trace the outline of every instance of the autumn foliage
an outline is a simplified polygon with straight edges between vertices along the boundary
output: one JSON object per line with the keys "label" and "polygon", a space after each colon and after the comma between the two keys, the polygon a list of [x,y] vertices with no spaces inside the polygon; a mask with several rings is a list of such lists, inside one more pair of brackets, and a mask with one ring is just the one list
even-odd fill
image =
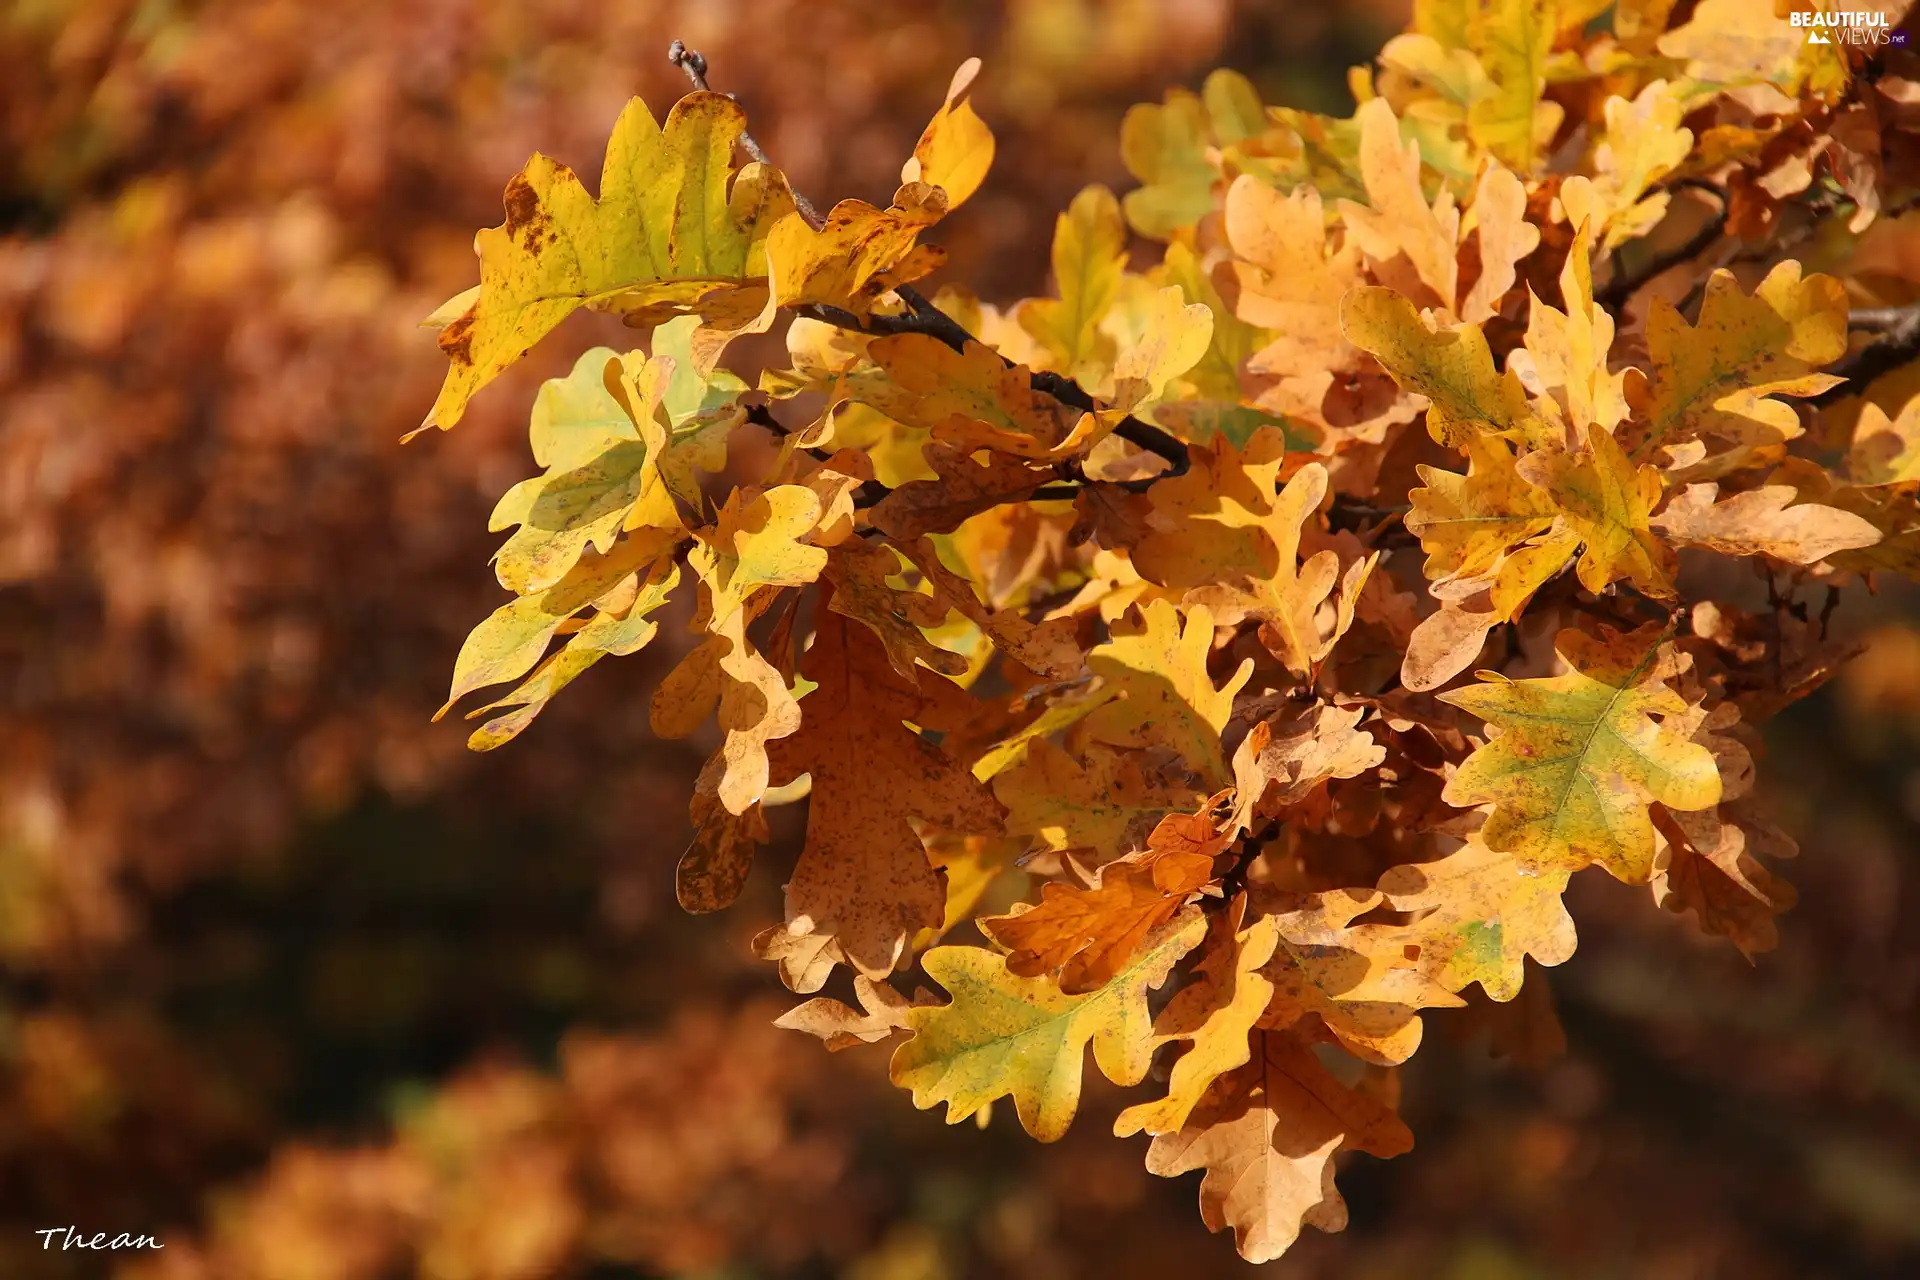
{"label": "autumn foliage", "polygon": [[[1920,407],[1821,412],[1920,350],[1920,319],[1802,263],[1836,227],[1859,233],[1913,182],[1904,108],[1864,49],[1812,44],[1762,3],[1431,2],[1350,81],[1359,107],[1344,119],[1268,104],[1231,71],[1128,113],[1119,141],[1137,188],[1084,190],[1056,220],[1051,293],[997,308],[952,282],[924,293],[943,256],[927,239],[990,180],[994,138],[970,99],[979,63],[958,70],[884,206],[847,199],[820,213],[752,141],[741,105],[707,87],[705,61],[676,47],[694,89],[660,116],[636,98],[616,119],[596,186],[539,154],[506,185],[504,223],[478,233],[479,284],[432,315],[450,370],[422,427],[455,428],[471,399],[579,308],[616,314],[645,337],[638,350],[589,349],[530,406],[534,474],[503,492],[491,518],[502,603],[461,647],[445,712],[480,694],[471,747],[503,748],[592,667],[645,648],[680,601],[695,641],[652,694],[651,725],[665,738],[718,729],[689,806],[697,836],[678,866],[679,900],[696,913],[729,907],[752,873],[772,806],[806,804],[805,842],[756,950],[802,1000],[779,1020],[839,1048],[892,1041],[891,1081],[957,1123],[1007,1104],[1036,1140],[1059,1140],[1074,1120],[1088,1068],[1140,1092],[1114,1130],[1147,1136],[1151,1173],[1201,1172],[1200,1214],[1254,1262],[1278,1257],[1306,1227],[1345,1227],[1335,1157],[1407,1153],[1395,1071],[1419,1049],[1428,1011],[1517,999],[1537,969],[1573,959],[1577,928],[1561,897],[1576,874],[1609,874],[1751,955],[1770,949],[1794,893],[1773,865],[1796,850],[1754,791],[1755,725],[1819,687],[1852,651],[1826,634],[1842,595],[1914,567],[1920,529]],[[783,332],[787,361],[749,383],[725,366],[736,339]],[[1734,602],[1755,573],[1768,587],[1764,612]]]}

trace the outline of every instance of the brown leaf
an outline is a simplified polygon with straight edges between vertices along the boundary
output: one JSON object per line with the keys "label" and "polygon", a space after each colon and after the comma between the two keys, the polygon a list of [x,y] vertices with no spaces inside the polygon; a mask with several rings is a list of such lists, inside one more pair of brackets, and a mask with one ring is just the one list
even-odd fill
{"label": "brown leaf", "polygon": [[1717,499],[1718,485],[1712,482],[1691,485],[1675,496],[1651,523],[1678,544],[1702,546],[1732,556],[1765,555],[1794,564],[1813,564],[1836,552],[1870,546],[1880,541],[1882,532],[1864,518],[1838,508],[1809,503],[1789,506],[1798,495],[1792,487],[1775,484]]}
{"label": "brown leaf", "polygon": [[787,932],[797,935],[833,936],[851,965],[871,978],[890,973],[912,933],[941,925],[945,898],[941,876],[931,865],[915,825],[952,834],[992,834],[1000,831],[1004,812],[964,767],[902,722],[908,720],[927,728],[953,727],[971,715],[972,701],[955,684],[930,671],[919,672],[917,684],[893,669],[877,637],[828,608],[817,609],[815,640],[801,662],[801,672],[818,685],[805,697],[799,732],[775,744],[771,754],[774,777],[784,784],[805,771],[813,778],[806,842],[786,892]]}
{"label": "brown leaf", "polygon": [[1193,894],[1212,879],[1213,857],[1227,842],[1216,833],[1208,809],[1195,814],[1168,814],[1149,837],[1148,848],[1103,866],[1090,889],[1052,882],[1043,886],[1041,902],[1010,915],[980,919],[980,926],[992,939],[1011,950],[1006,963],[1010,972],[1027,977],[1056,974],[1062,991],[1075,994],[1100,987],[1125,965],[1142,939],[1175,914]]}
{"label": "brown leaf", "polygon": [[1412,1149],[1412,1135],[1396,1114],[1368,1093],[1344,1084],[1319,1061],[1310,1045],[1292,1032],[1254,1031],[1252,1061],[1215,1081],[1183,1129],[1155,1138],[1147,1156],[1147,1170],[1163,1177],[1205,1169],[1200,1192],[1201,1217],[1214,1232],[1231,1227],[1241,1256],[1254,1264],[1278,1258],[1308,1225],[1332,1233],[1347,1226],[1347,1208],[1334,1183],[1333,1156],[1346,1148],[1388,1159]]}

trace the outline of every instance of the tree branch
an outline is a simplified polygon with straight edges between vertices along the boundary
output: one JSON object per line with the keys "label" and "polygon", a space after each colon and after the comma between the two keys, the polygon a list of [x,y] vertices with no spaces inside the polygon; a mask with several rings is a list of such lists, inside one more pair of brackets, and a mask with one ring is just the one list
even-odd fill
{"label": "tree branch", "polygon": [[1617,310],[1641,287],[1663,273],[1694,258],[1707,249],[1723,233],[1729,211],[1727,195],[1718,188],[1697,179],[1686,179],[1673,184],[1675,189],[1685,188],[1702,191],[1715,196],[1719,206],[1717,212],[1686,242],[1643,263],[1638,270],[1618,275],[1596,294],[1596,301],[1608,310]]}
{"label": "tree branch", "polygon": [[1828,371],[1844,381],[1810,399],[1814,407],[1823,407],[1860,392],[1875,379],[1914,360],[1920,353],[1920,303],[1903,307],[1867,309],[1850,313],[1849,327],[1878,331],[1881,335],[1876,341],[1849,354],[1833,365]]}

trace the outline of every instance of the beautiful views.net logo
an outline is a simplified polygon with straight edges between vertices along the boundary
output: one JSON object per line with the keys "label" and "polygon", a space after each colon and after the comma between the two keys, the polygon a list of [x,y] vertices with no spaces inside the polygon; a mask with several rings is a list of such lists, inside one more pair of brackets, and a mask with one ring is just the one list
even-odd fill
{"label": "beautiful views.net logo", "polygon": [[1797,12],[1790,15],[1790,24],[1797,28],[1808,28],[1807,44],[1885,45],[1906,43],[1906,32],[1891,32],[1889,15],[1885,12],[1840,11],[1811,13]]}

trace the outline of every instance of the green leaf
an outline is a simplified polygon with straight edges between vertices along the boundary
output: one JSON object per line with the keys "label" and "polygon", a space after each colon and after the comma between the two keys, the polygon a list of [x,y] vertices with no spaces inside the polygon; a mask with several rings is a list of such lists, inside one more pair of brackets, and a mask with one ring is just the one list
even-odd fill
{"label": "green leaf", "polygon": [[1144,1079],[1154,1047],[1147,993],[1164,982],[1173,965],[1199,942],[1207,930],[1203,915],[1191,910],[1142,944],[1131,962],[1103,987],[1083,995],[1064,995],[1050,978],[1023,978],[1007,971],[1004,956],[982,947],[934,947],[922,959],[924,970],[953,996],[950,1004],[911,1009],[906,1016],[914,1036],[893,1054],[890,1077],[897,1086],[912,1089],[914,1104],[923,1110],[945,1101],[949,1124],[968,1119],[998,1097],[1011,1095],[1022,1124],[1033,1137],[1049,1143],[1064,1136],[1078,1107],[1086,1048],[1091,1042],[1097,1067],[1115,1084],[1132,1085]]}
{"label": "green leaf", "polygon": [[1608,632],[1603,640],[1570,629],[1559,635],[1555,648],[1573,670],[1560,676],[1514,681],[1483,671],[1483,683],[1437,695],[1504,731],[1474,751],[1448,783],[1443,799],[1455,806],[1495,805],[1480,835],[1487,847],[1539,868],[1577,870],[1595,861],[1624,882],[1643,883],[1651,877],[1654,848],[1650,803],[1684,811],[1706,809],[1720,802],[1722,781],[1710,750],[1692,741],[1684,722],[1691,707],[1663,681],[1680,668],[1665,642],[1652,642],[1645,629],[1624,637]]}

